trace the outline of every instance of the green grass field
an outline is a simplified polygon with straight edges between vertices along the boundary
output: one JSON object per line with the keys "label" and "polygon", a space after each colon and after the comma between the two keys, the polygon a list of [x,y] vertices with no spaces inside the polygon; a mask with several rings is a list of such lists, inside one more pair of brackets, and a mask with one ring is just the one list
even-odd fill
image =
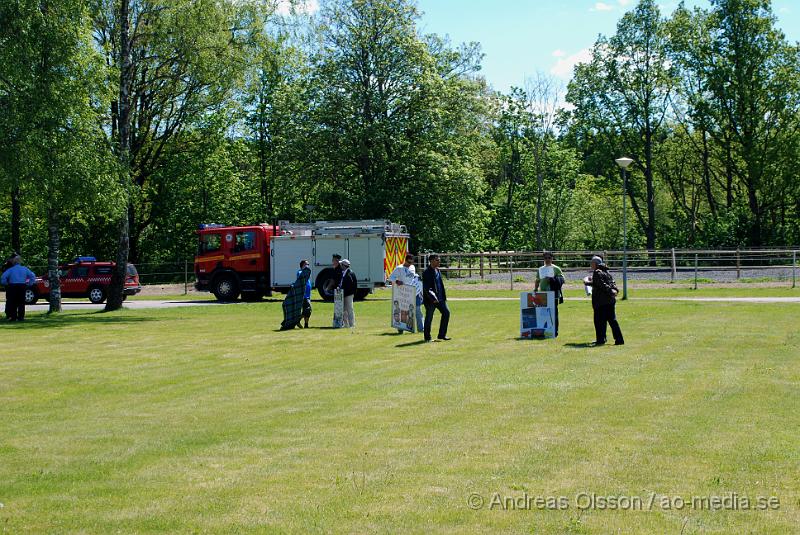
{"label": "green grass field", "polygon": [[[593,338],[590,303],[574,298],[561,307],[561,335],[557,341],[518,341],[518,305],[508,301],[452,301],[452,341],[422,345],[420,335],[395,335],[388,327],[388,301],[374,300],[356,304],[357,330],[329,330],[332,305],[315,303],[314,329],[277,332],[281,317],[280,302],[218,307],[125,311],[117,313],[67,312],[50,319],[33,313],[25,324],[0,324],[0,407],[0,533],[242,533],[247,532],[334,533],[791,533],[800,525],[800,361],[800,304],[688,303],[632,300],[617,306],[627,345],[584,348]],[[739,510],[702,510],[700,500],[735,497]],[[743,497],[754,507],[757,497],[774,498],[766,510],[741,510]],[[591,495],[617,497],[617,509],[590,500]],[[536,497],[551,497],[561,509],[540,509]]]}

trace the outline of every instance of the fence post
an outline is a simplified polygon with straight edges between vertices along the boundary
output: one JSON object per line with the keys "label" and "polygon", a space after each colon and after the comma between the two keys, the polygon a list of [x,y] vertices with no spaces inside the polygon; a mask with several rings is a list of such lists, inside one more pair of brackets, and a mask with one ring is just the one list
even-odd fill
{"label": "fence post", "polygon": [[698,254],[695,254],[695,263],[694,284],[694,290],[698,290]]}
{"label": "fence post", "polygon": [[508,264],[509,265],[510,281],[510,288],[512,292],[514,289],[514,283],[513,262],[513,257],[510,257]]}
{"label": "fence post", "polygon": [[793,260],[792,281],[792,288],[796,288],[796,282],[797,260],[797,251],[793,251]]}
{"label": "fence post", "polygon": [[672,266],[671,275],[671,282],[675,283],[674,282],[676,278],[676,255],[675,250],[673,247],[671,250],[671,268]]}
{"label": "fence post", "polygon": [[185,286],[184,295],[188,295],[188,284],[189,274],[188,276],[189,270],[188,266],[189,264],[188,260],[189,259],[185,260]]}
{"label": "fence post", "polygon": [[737,247],[736,254],[736,262],[737,275],[736,277],[738,281],[740,279],[741,271],[740,253],[740,249],[741,248]]}
{"label": "fence post", "polygon": [[484,257],[485,253],[481,252],[480,255],[479,262],[480,260],[480,277],[483,282],[484,278]]}

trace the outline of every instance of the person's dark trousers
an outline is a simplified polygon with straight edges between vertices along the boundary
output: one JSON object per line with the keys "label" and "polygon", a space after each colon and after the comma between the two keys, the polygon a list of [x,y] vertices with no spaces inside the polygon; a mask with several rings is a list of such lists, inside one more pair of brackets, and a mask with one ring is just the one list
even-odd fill
{"label": "person's dark trousers", "polygon": [[432,322],[435,310],[439,309],[441,316],[438,338],[445,338],[447,334],[450,312],[445,301],[441,301],[436,304],[425,304],[426,313],[424,323],[424,340],[431,340],[431,332]]}
{"label": "person's dark trousers", "polygon": [[624,343],[623,336],[615,314],[615,303],[598,305],[594,309],[594,322],[596,334],[595,342],[606,343],[606,333],[607,325],[611,327],[612,334],[616,343]]}
{"label": "person's dark trousers", "polygon": [[25,314],[25,298],[26,284],[9,284],[6,288],[6,298],[7,302],[6,307],[6,313],[10,321],[20,321],[24,320]]}
{"label": "person's dark trousers", "polygon": [[554,310],[555,318],[555,328],[554,333],[555,337],[557,337],[559,333],[559,310],[558,312],[559,306],[558,300],[557,298],[554,305],[555,311]]}

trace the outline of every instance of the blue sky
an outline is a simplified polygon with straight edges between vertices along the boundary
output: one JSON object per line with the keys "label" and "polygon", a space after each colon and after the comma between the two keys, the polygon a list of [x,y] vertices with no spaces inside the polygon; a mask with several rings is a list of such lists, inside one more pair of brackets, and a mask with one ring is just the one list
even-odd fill
{"label": "blue sky", "polygon": [[[476,41],[481,43],[484,54],[482,73],[495,89],[506,91],[513,85],[523,86],[525,79],[541,72],[557,76],[566,83],[569,79],[575,63],[588,57],[588,48],[592,46],[599,34],[612,35],[617,22],[624,12],[635,6],[635,0],[418,0],[418,7],[423,14],[419,25],[423,32],[449,36],[453,43]],[[800,0],[773,0],[773,10],[778,18],[778,25],[792,42],[800,40]],[[665,0],[660,3],[663,13],[670,14],[678,4],[677,0]],[[686,0],[686,6],[710,7],[708,0]]]}

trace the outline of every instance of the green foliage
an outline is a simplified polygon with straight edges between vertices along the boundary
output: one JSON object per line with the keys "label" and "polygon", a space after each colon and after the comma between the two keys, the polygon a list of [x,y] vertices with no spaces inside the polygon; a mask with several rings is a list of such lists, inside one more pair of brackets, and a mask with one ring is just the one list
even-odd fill
{"label": "green foliage", "polygon": [[[130,0],[131,68],[121,69],[119,0],[20,1],[0,3],[0,252],[10,253],[13,230],[19,230],[27,259],[44,264],[49,223],[60,223],[62,257],[83,254],[114,257],[119,238],[113,227],[129,202],[131,261],[175,262],[193,254],[198,223],[244,224],[280,220],[388,218],[408,226],[414,250],[544,249],[614,249],[622,247],[621,176],[614,159],[624,154],[636,159],[629,172],[628,246],[633,247],[784,245],[800,241],[800,51],[777,30],[768,0],[714,0],[709,10],[680,8],[666,20],[653,0],[641,0],[619,23],[614,34],[597,39],[590,62],[577,66],[566,95],[570,111],[561,109],[564,98],[553,80],[540,76],[504,95],[494,92],[478,75],[481,57],[479,44],[455,46],[439,36],[422,34],[416,5],[410,0],[327,0],[317,15],[277,14],[275,4],[245,0]],[[130,158],[120,156],[120,83],[130,83]],[[20,217],[11,213],[11,196],[19,200]]]}

